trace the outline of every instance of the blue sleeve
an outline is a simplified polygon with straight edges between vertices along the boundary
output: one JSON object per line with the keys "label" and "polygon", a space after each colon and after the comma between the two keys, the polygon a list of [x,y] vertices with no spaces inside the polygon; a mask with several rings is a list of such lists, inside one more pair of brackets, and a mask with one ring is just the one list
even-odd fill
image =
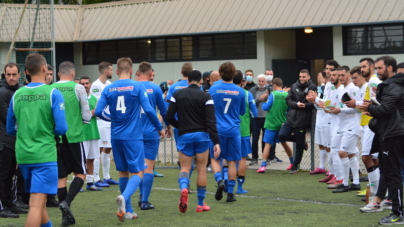
{"label": "blue sleeve", "polygon": [[10,101],[9,107],[8,109],[6,127],[7,134],[12,135],[16,135],[17,131],[16,130],[16,119],[13,108],[13,104],[14,96],[13,97]]}
{"label": "blue sleeve", "polygon": [[106,93],[106,89],[104,89],[101,95],[100,99],[99,99],[95,109],[95,115],[101,119],[105,121],[111,121],[111,115],[107,113],[104,111],[107,106],[107,101],[105,91]]}
{"label": "blue sleeve", "polygon": [[254,97],[253,97],[251,92],[247,92],[248,96],[248,100],[250,112],[251,112],[254,118],[258,117],[258,112],[255,102]]}
{"label": "blue sleeve", "polygon": [[[246,111],[246,105],[240,105],[240,111],[239,115],[244,115]],[[240,92],[243,102],[244,104],[245,102],[245,94],[243,89],[241,93]]]}
{"label": "blue sleeve", "polygon": [[52,101],[52,112],[54,120],[55,127],[54,130],[54,134],[58,136],[66,134],[68,127],[65,114],[65,108],[64,99],[62,94],[59,90],[55,89],[52,92],[52,97],[51,95]]}
{"label": "blue sleeve", "polygon": [[267,101],[268,102],[263,103],[262,108],[264,111],[269,111],[269,110],[273,104],[274,100],[274,96],[273,93],[271,93]]}
{"label": "blue sleeve", "polygon": [[138,89],[139,90],[138,93],[141,106],[149,119],[156,128],[159,132],[160,131],[163,129],[157,116],[155,110],[151,107],[147,94],[145,87],[141,84]]}
{"label": "blue sleeve", "polygon": [[168,91],[167,93],[166,100],[165,98],[166,103],[165,104],[167,110],[170,104],[170,100],[173,94],[173,90],[174,88],[175,87],[171,86]]}
{"label": "blue sleeve", "polygon": [[158,89],[157,92],[157,98],[156,103],[162,117],[165,123],[165,125],[170,125],[168,121],[167,120],[166,115],[167,111],[166,102],[165,103],[162,97],[162,93],[161,89]]}

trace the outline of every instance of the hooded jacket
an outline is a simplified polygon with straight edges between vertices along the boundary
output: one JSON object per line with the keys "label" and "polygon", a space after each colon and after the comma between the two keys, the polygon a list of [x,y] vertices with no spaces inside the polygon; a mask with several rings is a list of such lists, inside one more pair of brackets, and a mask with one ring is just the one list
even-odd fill
{"label": "hooded jacket", "polygon": [[9,106],[10,101],[12,97],[15,92],[19,87],[19,85],[11,86],[4,80],[1,80],[0,83],[0,137],[0,151],[3,150],[3,146],[7,146],[6,147],[14,150],[15,148],[15,143],[16,139],[15,136],[11,136],[7,134],[6,129],[6,124],[7,114]]}
{"label": "hooded jacket", "polygon": [[[291,127],[296,128],[305,126],[309,126],[311,121],[312,115],[312,110],[315,105],[307,101],[306,96],[310,90],[317,91],[317,86],[313,84],[311,80],[304,84],[301,84],[299,80],[291,86],[290,90],[286,99],[289,109],[287,116],[287,122]],[[299,102],[305,104],[305,108],[299,108],[297,104]]]}
{"label": "hooded jacket", "polygon": [[378,135],[380,141],[386,141],[393,137],[404,136],[404,119],[403,121],[404,113],[404,74],[400,73],[395,75],[394,75],[378,85],[376,96],[376,98],[381,105],[377,105],[371,104],[368,109],[369,113],[373,116],[372,125]]}

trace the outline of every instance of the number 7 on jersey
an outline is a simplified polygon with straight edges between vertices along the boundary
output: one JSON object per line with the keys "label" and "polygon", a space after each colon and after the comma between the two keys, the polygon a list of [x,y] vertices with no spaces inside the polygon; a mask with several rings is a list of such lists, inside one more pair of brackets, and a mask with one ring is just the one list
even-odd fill
{"label": "number 7 on jersey", "polygon": [[224,113],[227,113],[228,111],[229,106],[230,106],[232,99],[228,98],[227,98],[222,99],[226,102],[226,107],[225,105]]}

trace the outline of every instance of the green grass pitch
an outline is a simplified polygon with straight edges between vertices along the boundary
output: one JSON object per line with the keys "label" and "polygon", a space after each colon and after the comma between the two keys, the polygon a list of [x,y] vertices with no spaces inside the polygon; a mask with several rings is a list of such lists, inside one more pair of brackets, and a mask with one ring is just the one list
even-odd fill
{"label": "green grass pitch", "polygon": [[[259,174],[252,170],[247,170],[246,181],[244,188],[249,192],[236,197],[237,201],[233,203],[225,203],[226,196],[220,201],[215,201],[214,194],[216,188],[212,173],[207,173],[208,181],[206,203],[211,207],[211,211],[200,213],[195,212],[197,198],[195,190],[190,196],[188,211],[183,214],[178,211],[179,192],[177,178],[179,169],[157,169],[164,177],[154,179],[154,187],[149,200],[156,208],[152,210],[142,211],[137,206],[139,191],[132,197],[132,204],[139,218],[133,220],[127,220],[123,223],[119,222],[115,214],[117,207],[115,203],[116,196],[120,194],[118,186],[112,186],[99,192],[80,192],[73,202],[71,209],[76,219],[76,225],[85,227],[92,226],[201,226],[205,227],[214,226],[376,226],[379,219],[388,215],[390,211],[385,211],[378,213],[364,214],[360,213],[359,208],[364,205],[354,191],[346,193],[334,194],[326,188],[326,184],[317,182],[324,175],[311,175],[307,172],[300,171],[295,175],[291,175],[286,171],[268,171],[264,174]],[[27,215],[20,215],[20,219],[0,219],[0,227],[19,227],[24,225]],[[48,212],[55,227],[61,225],[61,212],[56,208],[48,208]],[[196,189],[196,173],[194,172],[191,181],[191,189]],[[111,171],[113,178],[118,179],[116,171]],[[362,189],[367,185],[363,182]]]}

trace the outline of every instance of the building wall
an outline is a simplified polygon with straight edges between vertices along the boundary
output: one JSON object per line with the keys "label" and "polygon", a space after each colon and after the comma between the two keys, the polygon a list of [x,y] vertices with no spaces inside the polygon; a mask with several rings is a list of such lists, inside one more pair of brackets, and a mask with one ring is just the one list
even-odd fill
{"label": "building wall", "polygon": [[15,62],[16,62],[16,56],[15,51],[12,51],[12,53],[8,62],[6,62],[6,57],[10,47],[11,42],[0,42],[0,68],[2,72],[4,67],[4,66],[6,63]]}
{"label": "building wall", "polygon": [[[359,65],[359,61],[361,58],[368,57],[375,59],[383,55],[352,55],[344,56],[343,53],[343,39],[342,28],[343,27],[339,26],[337,27],[333,27],[333,41],[334,59],[341,65],[346,65],[350,67],[358,66]],[[395,57],[398,63],[403,62],[404,62],[404,54],[389,54],[394,57]]]}
{"label": "building wall", "polygon": [[[296,47],[295,30],[271,30],[269,31],[264,31],[265,40],[265,68],[272,69],[272,60],[277,59],[296,59]],[[260,73],[264,73],[266,71],[262,70]]]}
{"label": "building wall", "polygon": [[[264,31],[257,31],[257,59],[233,60],[205,61],[196,61],[192,62],[195,69],[201,71],[202,73],[206,71],[217,70],[221,64],[225,62],[230,61],[235,64],[236,68],[243,72],[247,69],[252,69],[257,72],[264,73],[265,67],[265,46]],[[162,63],[152,63],[152,65],[156,75],[155,79],[155,83],[159,84],[170,79],[176,81],[182,78],[182,76],[180,73],[181,67],[184,62],[166,62]],[[74,62],[76,66],[76,73],[77,77],[84,76],[89,76],[92,80],[96,80],[99,76],[98,69],[98,65],[82,65],[81,43],[75,43],[74,52]],[[114,75],[112,81],[117,80],[117,75]],[[114,73],[116,69],[116,64],[114,64]],[[138,64],[134,64],[135,70]]]}

